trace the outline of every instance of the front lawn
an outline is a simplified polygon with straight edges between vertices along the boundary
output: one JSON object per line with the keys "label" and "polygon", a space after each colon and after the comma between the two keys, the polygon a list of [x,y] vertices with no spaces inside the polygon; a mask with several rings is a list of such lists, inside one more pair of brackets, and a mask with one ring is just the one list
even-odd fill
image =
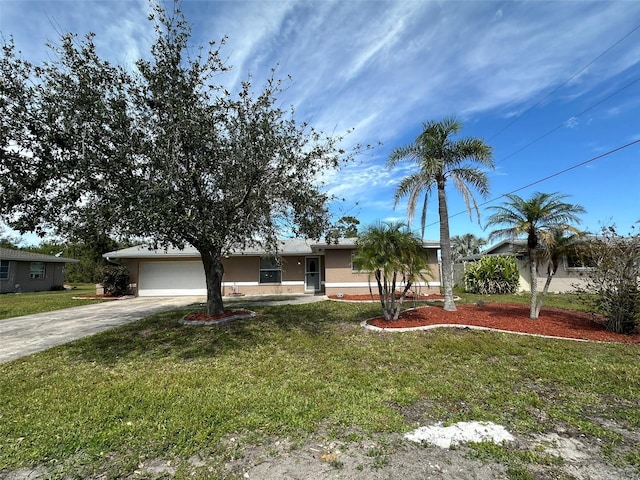
{"label": "front lawn", "polygon": [[96,291],[95,284],[73,284],[76,288],[72,290],[37,292],[14,294],[16,293],[0,294],[0,320],[14,317],[56,310],[93,303],[97,303],[103,301],[98,299],[87,299],[77,300],[72,297],[84,295],[95,295]]}
{"label": "front lawn", "polygon": [[[0,366],[0,470],[39,465],[60,476],[118,478],[133,474],[139,464],[148,459],[165,459],[177,467],[176,478],[225,478],[223,463],[237,457],[237,440],[243,445],[259,444],[266,439],[302,439],[309,435],[347,441],[387,432],[402,432],[438,421],[451,422],[466,420],[494,421],[519,436],[561,429],[598,440],[601,450],[597,454],[618,465],[640,465],[640,449],[625,442],[619,428],[640,429],[640,371],[638,346],[586,343],[453,329],[380,335],[360,328],[359,321],[380,314],[379,305],[326,302],[316,304],[253,308],[260,313],[255,319],[214,327],[188,327],[179,324],[180,312],[162,314]],[[491,455],[524,471],[522,452],[512,447],[495,447]],[[207,460],[204,466],[187,463],[194,455]]]}

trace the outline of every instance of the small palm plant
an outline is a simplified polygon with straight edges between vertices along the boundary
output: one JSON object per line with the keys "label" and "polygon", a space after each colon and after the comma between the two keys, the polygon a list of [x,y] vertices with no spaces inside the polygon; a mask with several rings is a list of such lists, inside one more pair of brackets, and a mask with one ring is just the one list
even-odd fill
{"label": "small palm plant", "polygon": [[[360,272],[368,272],[370,281],[372,276],[376,279],[377,286],[384,317],[386,321],[398,320],[403,302],[412,286],[421,280],[428,280],[431,276],[428,259],[428,252],[424,247],[422,240],[406,228],[404,223],[381,223],[366,228],[359,236],[357,242],[358,251],[354,257],[354,262]],[[396,292],[398,288],[402,289],[400,296]],[[369,287],[371,292],[371,281]]]}
{"label": "small palm plant", "polygon": [[[527,237],[527,251],[529,259],[531,302],[530,300],[530,319],[534,320],[538,318],[544,297],[557,267],[558,259],[563,252],[559,246],[555,247],[555,241],[561,241],[564,234],[580,234],[580,230],[572,225],[580,222],[578,215],[586,212],[582,206],[565,202],[566,195],[555,193],[547,193],[535,192],[528,201],[514,194],[504,195],[508,200],[502,205],[489,208],[495,212],[487,219],[487,226],[502,226],[489,235],[489,239]],[[537,285],[538,267],[550,259],[551,263],[544,292],[539,302],[537,298],[538,292]]]}

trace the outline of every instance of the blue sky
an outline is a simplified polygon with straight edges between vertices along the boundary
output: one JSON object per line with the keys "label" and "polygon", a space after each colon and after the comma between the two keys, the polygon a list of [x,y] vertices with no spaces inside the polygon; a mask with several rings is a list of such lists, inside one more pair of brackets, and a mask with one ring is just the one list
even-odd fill
{"label": "blue sky", "polygon": [[[501,203],[500,195],[515,191],[525,198],[535,191],[560,192],[587,210],[581,227],[596,232],[600,225],[615,223],[624,234],[640,217],[640,142],[591,162],[587,161],[640,138],[640,1],[555,1],[551,2],[437,1],[210,1],[184,0],[182,9],[193,26],[193,47],[229,36],[223,52],[234,69],[219,79],[231,87],[251,75],[259,84],[276,65],[279,77],[294,79],[280,99],[283,105],[294,105],[297,118],[330,133],[353,130],[346,143],[381,144],[338,172],[326,174],[327,189],[346,200],[334,211],[358,217],[364,225],[380,220],[406,220],[405,204],[393,208],[393,192],[400,179],[411,172],[411,164],[388,170],[384,165],[391,149],[413,142],[425,121],[456,115],[464,124],[462,135],[481,137],[494,148],[495,171],[489,172],[491,193],[480,220],[488,218],[487,206]],[[50,55],[44,43],[57,41],[61,32],[95,33],[99,53],[115,62],[127,64],[147,55],[155,36],[148,18],[149,4],[143,0],[72,1],[0,0],[0,32],[5,39],[12,35],[24,58],[37,62]],[[448,194],[451,235],[489,233],[470,218],[452,185]],[[428,207],[426,239],[438,239],[437,205],[434,197]],[[589,162],[560,175],[555,174],[584,162]],[[525,187],[549,176],[549,180]]]}

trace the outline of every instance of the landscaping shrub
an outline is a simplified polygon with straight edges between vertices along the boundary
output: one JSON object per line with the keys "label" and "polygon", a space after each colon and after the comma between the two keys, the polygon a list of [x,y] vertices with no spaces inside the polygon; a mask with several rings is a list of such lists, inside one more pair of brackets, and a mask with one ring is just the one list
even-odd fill
{"label": "landscaping shrub", "polygon": [[484,256],[478,261],[469,263],[465,266],[464,277],[464,281],[465,291],[469,293],[484,294],[505,294],[516,293],[519,285],[519,274],[515,258],[511,256]]}
{"label": "landscaping shrub", "polygon": [[585,296],[585,300],[590,303],[592,312],[604,315],[607,319],[606,328],[614,332],[626,334],[632,332],[640,322],[640,233],[623,236],[617,233],[615,227],[604,227],[601,235],[583,243],[579,252],[585,265],[590,265],[585,273],[587,280],[583,291],[597,294],[591,297]]}
{"label": "landscaping shrub", "polygon": [[129,274],[127,268],[123,266],[117,266],[110,265],[101,267],[97,270],[96,281],[102,284],[104,289],[104,293],[108,295],[119,296],[124,295],[127,293],[130,280]]}

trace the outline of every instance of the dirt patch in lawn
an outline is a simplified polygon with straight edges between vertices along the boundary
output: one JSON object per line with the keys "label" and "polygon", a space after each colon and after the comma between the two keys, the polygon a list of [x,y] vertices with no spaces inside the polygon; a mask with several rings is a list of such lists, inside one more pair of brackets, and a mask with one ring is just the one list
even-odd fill
{"label": "dirt patch in lawn", "polygon": [[[530,462],[510,461],[500,462],[482,455],[471,447],[463,444],[451,449],[444,449],[429,443],[421,444],[409,441],[396,434],[382,435],[369,439],[353,442],[330,441],[322,442],[310,442],[303,445],[292,445],[284,440],[257,447],[242,448],[238,459],[227,463],[219,478],[274,480],[387,480],[392,479],[415,480],[433,479],[446,480],[512,480],[516,479],[617,480],[639,479],[638,472],[632,468],[614,465],[602,456],[599,440],[584,436],[576,437],[553,432],[552,434],[520,437],[510,444],[509,449],[519,453],[524,458],[539,458]],[[631,435],[623,441],[632,445],[638,435]]]}
{"label": "dirt patch in lawn", "polygon": [[470,304],[457,306],[457,310],[453,312],[445,311],[441,306],[430,306],[404,311],[397,321],[385,321],[382,316],[367,321],[368,325],[382,329],[429,328],[445,325],[452,326],[486,328],[511,332],[583,340],[623,343],[640,343],[640,330],[628,335],[618,334],[607,330],[603,319],[587,313],[554,308],[543,308],[537,320],[529,320],[529,306],[522,304],[491,303],[482,305]]}
{"label": "dirt patch in lawn", "polygon": [[[126,480],[179,478],[241,480],[387,480],[392,479],[415,480],[433,479],[446,480],[512,480],[516,479],[617,480],[638,479],[640,471],[630,466],[622,466],[603,455],[603,441],[584,434],[569,433],[560,428],[558,432],[518,436],[504,448],[517,453],[516,459],[501,461],[481,454],[470,445],[462,444],[452,448],[442,448],[430,443],[418,443],[408,440],[401,434],[381,434],[352,441],[322,440],[313,437],[292,441],[286,438],[272,438],[255,445],[239,435],[222,439],[216,450],[216,454],[204,453],[186,458],[164,458],[141,459],[133,473],[119,471],[120,458],[116,454],[99,471],[84,470],[70,459],[67,468],[76,475],[68,475],[63,478],[121,478]],[[45,480],[53,477],[62,478],[57,468],[48,465],[10,471],[0,470],[0,478],[7,480]],[[633,450],[640,439],[638,432],[615,427],[622,434],[615,450]]]}

